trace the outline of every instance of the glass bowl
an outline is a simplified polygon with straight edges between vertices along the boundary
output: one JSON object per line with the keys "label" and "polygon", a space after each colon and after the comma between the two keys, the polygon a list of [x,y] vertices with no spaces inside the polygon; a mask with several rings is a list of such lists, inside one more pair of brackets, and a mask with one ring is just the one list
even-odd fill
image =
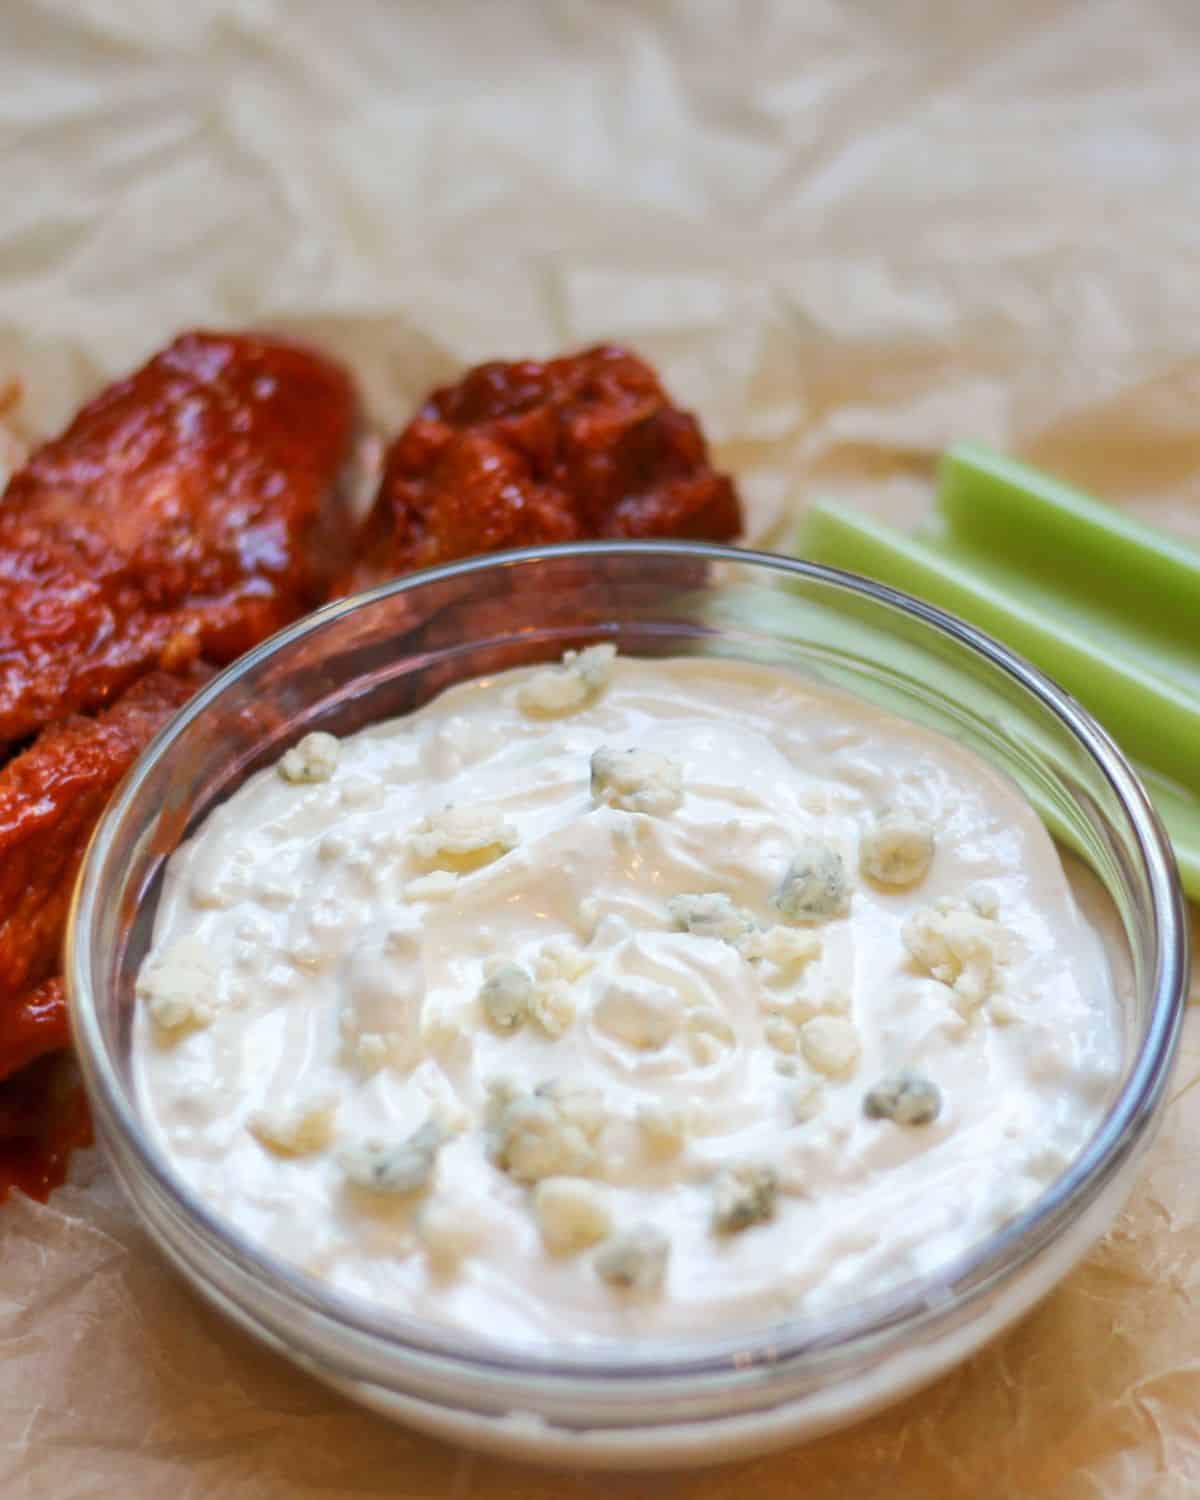
{"label": "glass bowl", "polygon": [[[1160,1114],[1184,1005],[1188,964],[1183,901],[1170,849],[1139,781],[1105,732],[1065,692],[987,637],[940,611],[852,575],[774,556],[686,543],[605,543],[521,551],[430,570],[325,608],[246,655],[207,686],[151,744],[111,803],[92,842],[76,890],[66,955],[75,1037],[100,1136],[121,1182],[158,1246],[206,1299],[264,1343],[353,1398],[400,1420],[464,1443],[542,1461],[641,1468],[714,1461],[787,1444],[846,1423],[934,1378],[1032,1307],[1102,1234],[1124,1201]],[[451,683],[520,663],[559,657],[565,647],[598,639],[637,655],[709,654],[771,663],[825,681],[964,742],[1021,784],[1060,844],[1092,871],[1113,907],[1114,966],[1123,973],[1124,1069],[1106,1113],[1085,1149],[1023,1214],[935,1273],[821,1319],[798,1319],[746,1335],[610,1348],[509,1350],[346,1297],[243,1240],[182,1186],[143,1128],[129,1063],[134,980],[150,934],[165,859],[216,803],[312,728],[344,733],[414,708]]]}

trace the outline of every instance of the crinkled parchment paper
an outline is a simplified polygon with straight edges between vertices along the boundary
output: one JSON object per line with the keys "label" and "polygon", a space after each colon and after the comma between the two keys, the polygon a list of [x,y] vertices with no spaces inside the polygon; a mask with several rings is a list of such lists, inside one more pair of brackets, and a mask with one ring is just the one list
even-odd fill
{"label": "crinkled parchment paper", "polygon": [[[426,386],[477,357],[545,352],[606,337],[629,340],[657,362],[745,480],[756,537],[770,536],[814,489],[839,494],[903,522],[922,510],[935,454],[949,440],[974,435],[1017,450],[1184,533],[1200,536],[1199,13],[1193,1],[835,0],[360,3],[355,0],[5,0],[0,7],[0,372],[25,382],[20,421],[33,433],[54,427],[103,375],[129,365],[185,324],[281,321],[344,353],[360,372],[377,422],[395,425]],[[1200,1492],[1200,1170],[1200,1039],[1193,1019],[1165,1127],[1128,1211],[1092,1258],[1018,1330],[935,1387],[852,1431],[780,1456],[707,1473],[650,1479],[550,1475],[460,1454],[358,1411],[259,1351],[200,1307],[151,1251],[94,1155],[47,1208],[17,1200],[0,1213],[0,1489],[4,1497],[427,1497],[546,1500],[572,1496],[938,1500],[942,1497],[1167,1500]]]}

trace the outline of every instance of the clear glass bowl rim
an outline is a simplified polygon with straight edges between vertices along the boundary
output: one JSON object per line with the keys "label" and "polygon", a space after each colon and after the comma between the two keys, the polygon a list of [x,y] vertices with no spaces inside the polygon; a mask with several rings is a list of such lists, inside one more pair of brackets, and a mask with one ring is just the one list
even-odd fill
{"label": "clear glass bowl rim", "polygon": [[[917,1334],[1005,1283],[1083,1213],[1113,1179],[1154,1122],[1167,1083],[1185,1008],[1189,975],[1188,931],[1183,893],[1167,837],[1136,773],[1108,734],[1075,699],[1022,657],[948,612],[857,574],[767,552],[704,543],[611,541],[514,549],[426,569],[324,606],[273,636],[223,670],[154,738],[118,788],[92,837],[75,886],[68,923],[65,966],[74,1041],[101,1135],[114,1135],[157,1191],[216,1253],[295,1307],[387,1349],[398,1358],[459,1366],[472,1374],[612,1382],[720,1378],[751,1369],[868,1352],[899,1332]],[[1132,826],[1150,897],[1154,962],[1150,1019],[1125,1083],[1086,1149],[1029,1210],[935,1272],[821,1319],[799,1319],[741,1335],[701,1340],[655,1341],[633,1351],[555,1346],[544,1351],[488,1344],[330,1290],[319,1281],[262,1251],[224,1223],[174,1178],[167,1162],[145,1136],[106,1048],[92,981],[90,932],[102,895],[98,881],[116,832],[149,776],[185,730],[213,701],[255,667],[336,619],[425,585],[542,561],[595,557],[669,558],[745,568],[847,591],[906,614],[963,646],[1021,685],[1059,720],[1100,769]]]}

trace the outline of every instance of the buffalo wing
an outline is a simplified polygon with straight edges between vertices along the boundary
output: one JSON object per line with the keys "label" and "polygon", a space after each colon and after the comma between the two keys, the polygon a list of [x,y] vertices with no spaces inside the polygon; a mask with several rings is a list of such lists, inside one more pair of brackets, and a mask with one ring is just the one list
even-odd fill
{"label": "buffalo wing", "polygon": [[726,540],[738,535],[743,521],[733,481],[710,466],[705,440],[693,415],[674,408],[654,372],[636,356],[611,346],[546,362],[490,363],[472,369],[457,383],[434,392],[388,450],[380,491],[362,532],[355,562],[341,582],[344,588],[362,587],[423,567],[502,548],[586,539],[668,537]]}
{"label": "buffalo wing", "polygon": [[57,971],[65,921],[74,878],[95,824],[111,792],[152,737],[198,687],[198,677],[155,673],[135,685],[115,705],[96,718],[76,716],[46,730],[32,746],[0,769],[0,1078],[26,1063],[34,1055],[66,1044],[65,1026],[54,1017],[62,992],[35,988]]}
{"label": "buffalo wing", "polygon": [[0,503],[0,745],[25,738],[70,713],[97,709],[156,666],[176,671],[197,658],[226,663],[320,601],[333,568],[343,558],[346,521],[338,496],[356,430],[356,404],[348,375],[325,357],[285,342],[255,335],[195,332],[183,335],[132,375],[108,388],[14,474]]}

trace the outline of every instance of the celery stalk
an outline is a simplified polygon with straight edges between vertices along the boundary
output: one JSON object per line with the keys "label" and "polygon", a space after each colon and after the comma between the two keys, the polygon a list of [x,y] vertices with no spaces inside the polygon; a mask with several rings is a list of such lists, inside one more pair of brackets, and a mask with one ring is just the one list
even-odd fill
{"label": "celery stalk", "polygon": [[1135,655],[1113,651],[1110,641],[1086,630],[1086,618],[1055,607],[1052,593],[1023,588],[1020,571],[986,577],[968,555],[939,548],[938,542],[906,536],[878,522],[833,505],[823,504],[812,509],[802,524],[797,549],[799,555],[883,581],[954,612],[1031,659],[1080,699],[1108,728],[1131,756],[1154,769],[1152,795],[1171,833],[1188,891],[1200,896],[1200,808],[1193,798],[1200,789],[1200,709],[1178,681],[1149,676]]}
{"label": "celery stalk", "polygon": [[[1190,686],[1200,680],[1200,655],[1193,646],[1200,621],[1200,553],[1127,515],[1019,462],[975,445],[963,444],[949,449],[940,468],[937,508],[956,545],[993,561],[999,560],[1034,579],[1046,581],[1058,592],[1079,596],[1091,608],[1161,642],[1171,662],[1190,659]],[[1155,672],[1169,666],[1155,654],[1143,663]]]}

